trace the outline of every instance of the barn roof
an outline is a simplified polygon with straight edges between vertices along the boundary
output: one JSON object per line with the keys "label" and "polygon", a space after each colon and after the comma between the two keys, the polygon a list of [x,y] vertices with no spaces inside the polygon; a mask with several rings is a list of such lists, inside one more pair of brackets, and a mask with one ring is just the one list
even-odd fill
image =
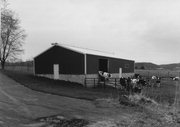
{"label": "barn roof", "polygon": [[113,58],[121,59],[123,59],[113,53],[102,51],[92,49],[84,48],[76,46],[72,46],[64,44],[59,44],[56,46],[59,46],[73,51],[76,52],[83,54],[87,54],[92,55],[101,56]]}
{"label": "barn roof", "polygon": [[80,53],[85,54],[97,55],[102,56],[116,56],[112,53],[108,53],[110,52],[101,51],[92,49],[85,48],[74,46],[66,45],[62,44],[58,44],[58,46],[63,47],[70,50]]}
{"label": "barn roof", "polygon": [[[85,48],[74,46],[72,46],[64,44],[55,44],[55,45],[46,50],[35,57],[35,58],[42,54],[53,47],[56,46],[62,47],[69,50],[82,54],[86,54],[100,56],[108,57],[112,58],[123,59],[113,53],[109,53],[109,52],[102,51],[91,49]],[[127,60],[126,58],[125,60]]]}

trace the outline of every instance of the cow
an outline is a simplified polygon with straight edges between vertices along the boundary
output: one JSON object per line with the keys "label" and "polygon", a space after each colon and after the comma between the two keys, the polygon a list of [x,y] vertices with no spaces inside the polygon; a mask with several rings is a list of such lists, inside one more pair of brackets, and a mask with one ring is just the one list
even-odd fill
{"label": "cow", "polygon": [[122,77],[120,79],[120,85],[123,87],[121,88],[126,90],[127,82],[126,78]]}
{"label": "cow", "polygon": [[135,78],[131,79],[131,83],[132,87],[130,88],[132,88],[132,92],[135,93],[141,93],[141,91],[140,84],[138,84],[139,80],[140,79],[136,78],[138,79]]}
{"label": "cow", "polygon": [[176,81],[180,79],[180,77],[177,76],[172,79],[175,81]]}
{"label": "cow", "polygon": [[160,87],[161,83],[161,78],[159,77],[157,77],[156,84],[157,87]]}
{"label": "cow", "polygon": [[99,71],[99,75],[107,79],[108,78],[112,77],[112,75],[111,74],[107,72]]}
{"label": "cow", "polygon": [[156,85],[156,81],[157,77],[153,75],[151,78],[150,85],[151,83],[151,87],[154,87]]}
{"label": "cow", "polygon": [[109,78],[113,76],[110,74],[111,73],[100,71],[98,71],[100,77],[100,81],[105,81],[109,79]]}

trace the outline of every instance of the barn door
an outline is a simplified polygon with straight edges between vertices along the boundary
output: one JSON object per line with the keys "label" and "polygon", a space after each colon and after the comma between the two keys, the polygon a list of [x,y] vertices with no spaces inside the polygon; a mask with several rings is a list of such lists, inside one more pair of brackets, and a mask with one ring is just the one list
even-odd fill
{"label": "barn door", "polygon": [[54,64],[53,66],[54,74],[54,78],[55,80],[59,79],[59,64]]}
{"label": "barn door", "polygon": [[99,59],[99,71],[108,72],[108,59]]}

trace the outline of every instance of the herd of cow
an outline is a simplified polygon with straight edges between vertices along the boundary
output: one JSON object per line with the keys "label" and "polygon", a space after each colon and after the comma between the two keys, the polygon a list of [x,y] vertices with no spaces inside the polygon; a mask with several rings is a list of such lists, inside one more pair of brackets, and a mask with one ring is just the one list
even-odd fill
{"label": "herd of cow", "polygon": [[145,87],[160,87],[161,83],[161,78],[156,76],[152,76],[151,79],[146,79],[140,75],[139,74],[135,74],[134,76],[130,78],[129,76],[128,78],[122,77],[120,78],[120,82],[119,82],[121,87],[119,88],[122,90],[124,90],[130,93],[141,93],[142,89]]}
{"label": "herd of cow", "polygon": [[[156,76],[152,76],[151,78],[147,78],[143,77],[139,74],[134,74],[134,76],[126,78],[125,77],[121,77],[119,81],[119,85],[120,84],[118,88],[121,90],[123,90],[127,92],[132,94],[135,93],[141,93],[142,89],[145,87],[161,87],[161,79],[163,78]],[[101,72],[99,73],[101,77],[104,77],[104,80],[109,80],[111,76],[111,75],[107,73],[108,74],[104,73]],[[179,77],[169,77],[173,79],[171,80],[179,80]]]}

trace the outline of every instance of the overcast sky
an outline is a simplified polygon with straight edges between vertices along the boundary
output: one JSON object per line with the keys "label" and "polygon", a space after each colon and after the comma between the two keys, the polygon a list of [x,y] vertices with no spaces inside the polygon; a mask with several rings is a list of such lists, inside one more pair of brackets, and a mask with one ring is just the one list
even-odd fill
{"label": "overcast sky", "polygon": [[27,35],[26,43],[24,46],[25,52],[22,58],[27,59],[32,58],[41,52],[50,47],[52,43],[56,42],[83,47],[105,51],[109,52],[113,52],[117,55],[123,58],[132,59],[138,62],[152,62],[158,64],[175,63],[180,62],[180,0],[9,0],[10,5],[9,7],[17,13],[21,20],[21,25],[26,31]]}

